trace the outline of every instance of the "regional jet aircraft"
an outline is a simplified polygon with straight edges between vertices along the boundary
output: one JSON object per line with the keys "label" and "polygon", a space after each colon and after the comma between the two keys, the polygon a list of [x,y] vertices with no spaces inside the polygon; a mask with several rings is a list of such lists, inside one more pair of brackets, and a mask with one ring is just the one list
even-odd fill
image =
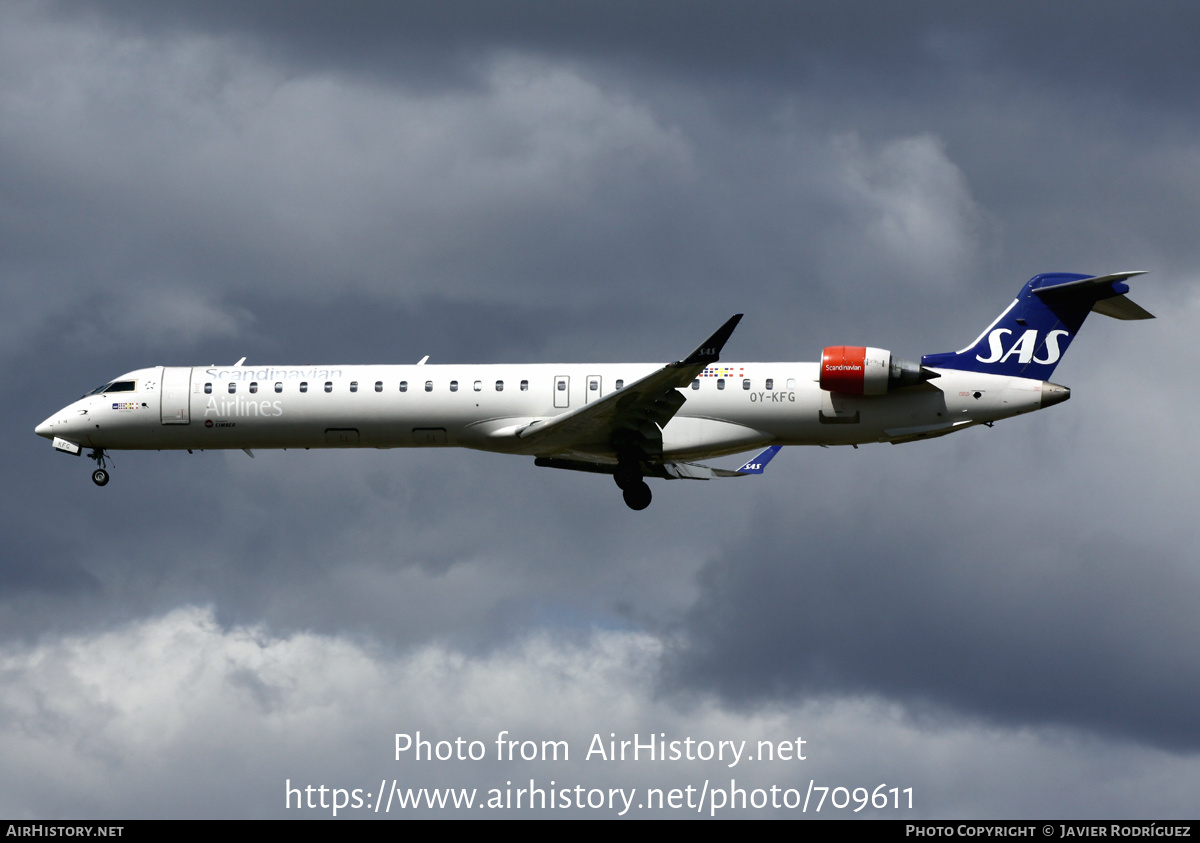
{"label": "regional jet aircraft", "polygon": [[[820,362],[723,363],[719,357],[742,315],[734,315],[691,354],[669,364],[506,365],[413,365],[248,366],[156,367],[134,370],[93,390],[36,427],[59,451],[79,455],[86,448],[97,465],[92,480],[101,487],[110,481],[104,455],[112,449],[219,449],[320,448],[462,447],[535,457],[536,465],[612,475],[628,506],[640,511],[652,501],[646,478],[709,479],[759,474],[781,446],[899,443],[931,438],[1051,406],[1069,398],[1069,389],[1048,380],[1090,311],[1125,320],[1154,318],[1127,298],[1128,280],[1140,271],[1098,276],[1059,273],[1036,275],[977,339],[962,351],[925,355],[918,365],[874,347],[838,346],[824,348]],[[704,466],[698,460],[766,448],[737,470]]]}

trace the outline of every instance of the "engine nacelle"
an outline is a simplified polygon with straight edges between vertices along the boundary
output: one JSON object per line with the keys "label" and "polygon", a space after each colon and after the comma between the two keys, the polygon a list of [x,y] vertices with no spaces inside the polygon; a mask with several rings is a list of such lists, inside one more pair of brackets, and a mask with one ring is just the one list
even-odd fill
{"label": "engine nacelle", "polygon": [[852,395],[882,395],[893,390],[916,385],[935,376],[932,372],[924,372],[917,363],[893,358],[890,351],[870,347],[838,346],[823,348],[820,370],[820,386],[823,390]]}

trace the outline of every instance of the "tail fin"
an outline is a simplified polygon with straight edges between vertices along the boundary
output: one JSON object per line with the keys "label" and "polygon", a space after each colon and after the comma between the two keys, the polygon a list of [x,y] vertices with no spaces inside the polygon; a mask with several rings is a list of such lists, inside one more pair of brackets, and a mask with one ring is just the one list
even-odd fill
{"label": "tail fin", "polygon": [[1134,271],[1101,276],[1060,273],[1040,274],[1031,279],[1012,303],[970,346],[960,351],[926,355],[922,359],[922,367],[944,368],[1007,375],[1048,381],[1057,364],[1090,312],[1094,311],[1119,319],[1147,319],[1155,317],[1124,296],[1130,289],[1123,281],[1144,272]]}

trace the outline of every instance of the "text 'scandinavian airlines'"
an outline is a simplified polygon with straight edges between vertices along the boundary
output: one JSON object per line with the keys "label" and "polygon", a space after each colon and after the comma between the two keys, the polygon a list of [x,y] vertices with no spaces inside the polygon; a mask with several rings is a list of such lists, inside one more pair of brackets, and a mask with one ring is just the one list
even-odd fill
{"label": "text 'scandinavian airlines'", "polygon": [[[1047,380],[1091,310],[1123,320],[1153,317],[1126,297],[1127,279],[1143,273],[1125,272],[1097,277],[1075,274],[1037,274],[975,341],[961,351],[925,355],[919,364],[898,359],[885,349],[851,346],[826,347],[819,362],[719,363],[719,355],[742,315],[734,315],[690,355],[669,364],[411,365],[248,366],[158,367],[135,370],[99,387],[51,416],[35,429],[60,451],[78,455],[86,447],[97,464],[92,480],[99,486],[109,482],[105,452],[121,449],[243,449],[364,447],[377,448],[454,446],[536,457],[536,465],[613,475],[629,508],[644,509],[652,498],[644,477],[709,479],[759,474],[781,446],[911,442],[1041,409],[1068,399],[1070,390]],[[739,470],[713,468],[693,461],[765,447]]]}

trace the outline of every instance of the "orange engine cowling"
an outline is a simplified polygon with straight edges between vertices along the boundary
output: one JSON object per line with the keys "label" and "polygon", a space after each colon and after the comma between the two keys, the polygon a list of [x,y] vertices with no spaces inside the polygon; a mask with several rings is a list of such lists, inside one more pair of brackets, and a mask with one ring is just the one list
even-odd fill
{"label": "orange engine cowling", "polygon": [[919,364],[893,357],[889,351],[870,347],[839,346],[823,348],[819,382],[823,390],[851,395],[882,395],[894,390],[915,386],[940,376],[935,372],[924,368]]}
{"label": "orange engine cowling", "polygon": [[850,346],[836,346],[823,348],[820,372],[820,386],[823,390],[853,395],[882,395],[888,391],[891,362],[891,353],[884,349]]}

